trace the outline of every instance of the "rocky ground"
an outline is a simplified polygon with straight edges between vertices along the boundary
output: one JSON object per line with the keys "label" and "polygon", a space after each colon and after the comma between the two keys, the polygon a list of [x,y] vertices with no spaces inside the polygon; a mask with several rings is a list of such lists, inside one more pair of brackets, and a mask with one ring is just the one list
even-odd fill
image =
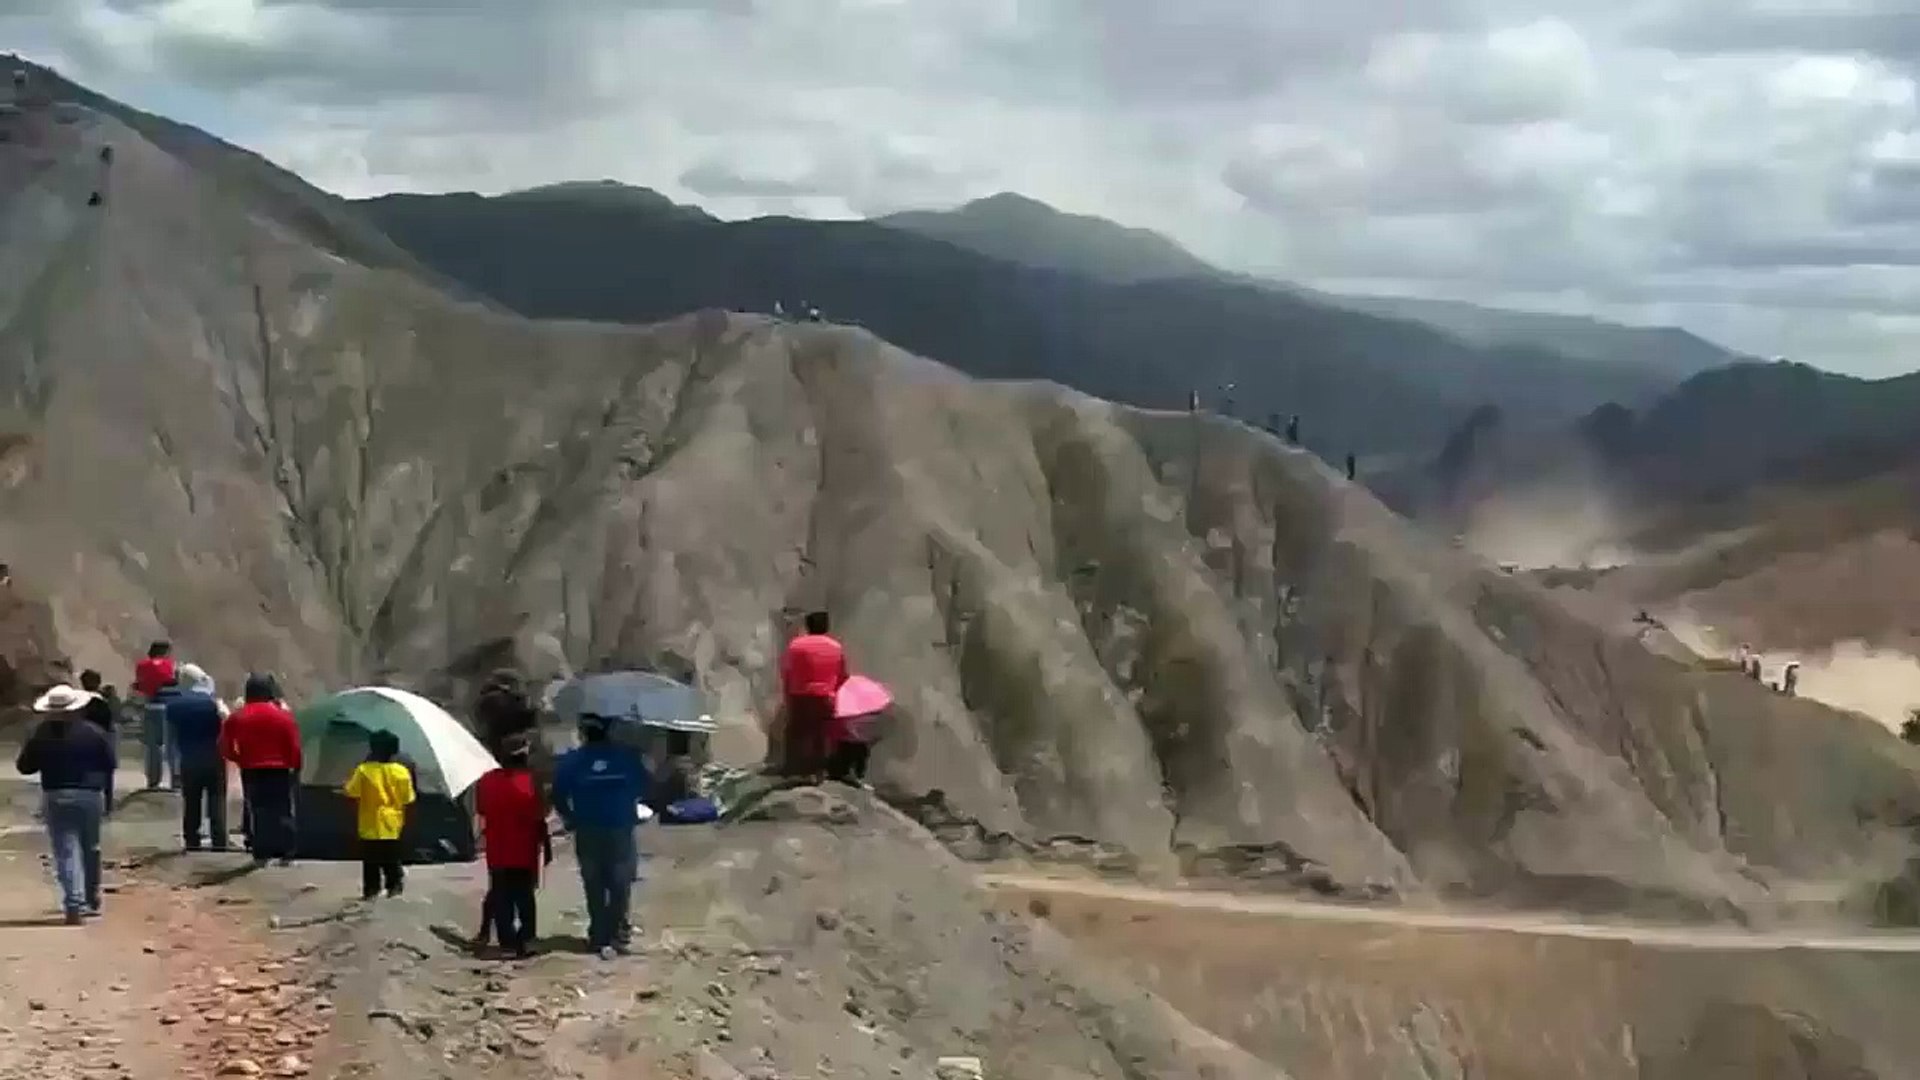
{"label": "rocky ground", "polygon": [[990,1077],[1272,1077],[1276,1070],[1198,1028],[1134,985],[1084,968],[1061,939],[1026,915],[997,911],[963,868],[903,818],[858,793],[802,790],[770,799],[757,822],[652,833],[636,955],[607,962],[583,954],[578,883],[564,856],[547,874],[540,955],[518,963],[475,956],[464,941],[476,923],[482,875],[476,866],[415,868],[404,899],[360,904],[355,865],[309,864],[247,872],[245,857],[160,853],[171,827],[166,797],[143,796],[114,828],[115,861],[107,916],[80,929],[57,926],[35,834],[18,828],[5,834],[4,886],[11,920],[0,936],[8,976],[0,986],[0,1077],[122,1080],[201,1076],[611,1077],[641,1075],[667,1078],[934,1077],[943,1058],[980,1058]]}

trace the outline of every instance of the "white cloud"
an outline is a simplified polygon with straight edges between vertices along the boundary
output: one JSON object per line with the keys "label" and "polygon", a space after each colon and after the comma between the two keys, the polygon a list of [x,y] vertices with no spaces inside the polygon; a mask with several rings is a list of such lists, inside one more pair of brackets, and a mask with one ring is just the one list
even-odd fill
{"label": "white cloud", "polygon": [[505,189],[571,178],[622,178],[733,216],[769,211],[845,215],[955,202],[1003,189],[1168,232],[1214,260],[1300,281],[1677,322],[1752,351],[1875,373],[1906,369],[1920,352],[1920,325],[1904,306],[1920,289],[1920,0],[1362,0],[1332,7],[1313,0],[663,0],[443,0],[31,0],[36,9],[0,29],[102,88],[159,107],[168,86],[235,102],[208,122],[337,191]]}

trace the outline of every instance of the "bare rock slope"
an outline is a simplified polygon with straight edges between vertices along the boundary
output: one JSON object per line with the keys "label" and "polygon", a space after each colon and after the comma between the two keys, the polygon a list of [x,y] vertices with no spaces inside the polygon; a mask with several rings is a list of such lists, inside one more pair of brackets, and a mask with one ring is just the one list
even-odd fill
{"label": "bare rock slope", "polygon": [[1261,847],[1339,887],[1436,888],[1610,908],[1759,912],[1788,885],[1888,877],[1907,851],[1891,824],[1920,809],[1912,759],[1878,728],[1687,671],[1565,615],[1543,594],[1459,553],[1422,546],[1392,513],[1309,457],[1238,425],[1122,409],[1050,386],[977,384],[857,331],[706,312],[650,328],[533,323],[453,300],[412,276],[346,262],[111,119],[76,108],[60,119],[26,116],[0,155],[0,517],[0,541],[22,586],[44,592],[76,659],[106,663],[164,630],[224,678],[272,667],[299,689],[380,675],[438,689],[505,659],[537,672],[642,663],[693,673],[715,694],[729,756],[758,755],[776,651],[794,611],[830,607],[860,666],[898,689],[902,708],[878,764],[887,786],[945,798],[989,830],[1086,837],[1153,861],[1198,848]]}

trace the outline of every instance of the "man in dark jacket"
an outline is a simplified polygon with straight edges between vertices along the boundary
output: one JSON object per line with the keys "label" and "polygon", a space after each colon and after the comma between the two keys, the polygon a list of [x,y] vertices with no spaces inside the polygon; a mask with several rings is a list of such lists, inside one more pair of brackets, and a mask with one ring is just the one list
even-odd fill
{"label": "man in dark jacket", "polygon": [[54,686],[33,703],[35,712],[45,714],[18,755],[16,766],[21,775],[39,775],[43,793],[43,810],[55,874],[62,893],[66,924],[79,925],[84,915],[101,913],[100,837],[111,780],[118,764],[112,740],[98,726],[83,719],[83,711],[92,696],[67,685]]}
{"label": "man in dark jacket", "polygon": [[174,694],[166,698],[166,724],[173,737],[179,757],[182,786],[182,834],[185,851],[198,851],[201,846],[201,824],[207,824],[207,839],[213,851],[228,851],[227,818],[227,763],[221,753],[222,705],[213,682],[197,664],[181,665]]}

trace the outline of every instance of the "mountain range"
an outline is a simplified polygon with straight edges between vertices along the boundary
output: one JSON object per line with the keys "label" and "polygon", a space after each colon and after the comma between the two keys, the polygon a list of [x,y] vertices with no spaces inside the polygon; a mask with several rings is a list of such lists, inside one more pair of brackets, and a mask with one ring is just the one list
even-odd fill
{"label": "mountain range", "polygon": [[947,212],[902,214],[872,222],[764,218],[728,223],[649,191],[603,182],[542,188],[505,195],[392,195],[356,204],[369,221],[435,272],[528,317],[648,322],[703,307],[764,311],[816,306],[832,321],[856,324],[978,377],[1043,379],[1145,407],[1179,409],[1197,391],[1208,406],[1260,423],[1298,413],[1307,443],[1330,456],[1420,452],[1481,403],[1555,419],[1569,419],[1607,401],[1643,402],[1696,370],[1735,357],[1688,335],[1580,322],[1576,335],[1552,317],[1521,316],[1471,337],[1404,316],[1373,314],[1282,286],[1216,270],[1163,237],[1096,218],[1063,214],[1030,199],[1002,194]]}

